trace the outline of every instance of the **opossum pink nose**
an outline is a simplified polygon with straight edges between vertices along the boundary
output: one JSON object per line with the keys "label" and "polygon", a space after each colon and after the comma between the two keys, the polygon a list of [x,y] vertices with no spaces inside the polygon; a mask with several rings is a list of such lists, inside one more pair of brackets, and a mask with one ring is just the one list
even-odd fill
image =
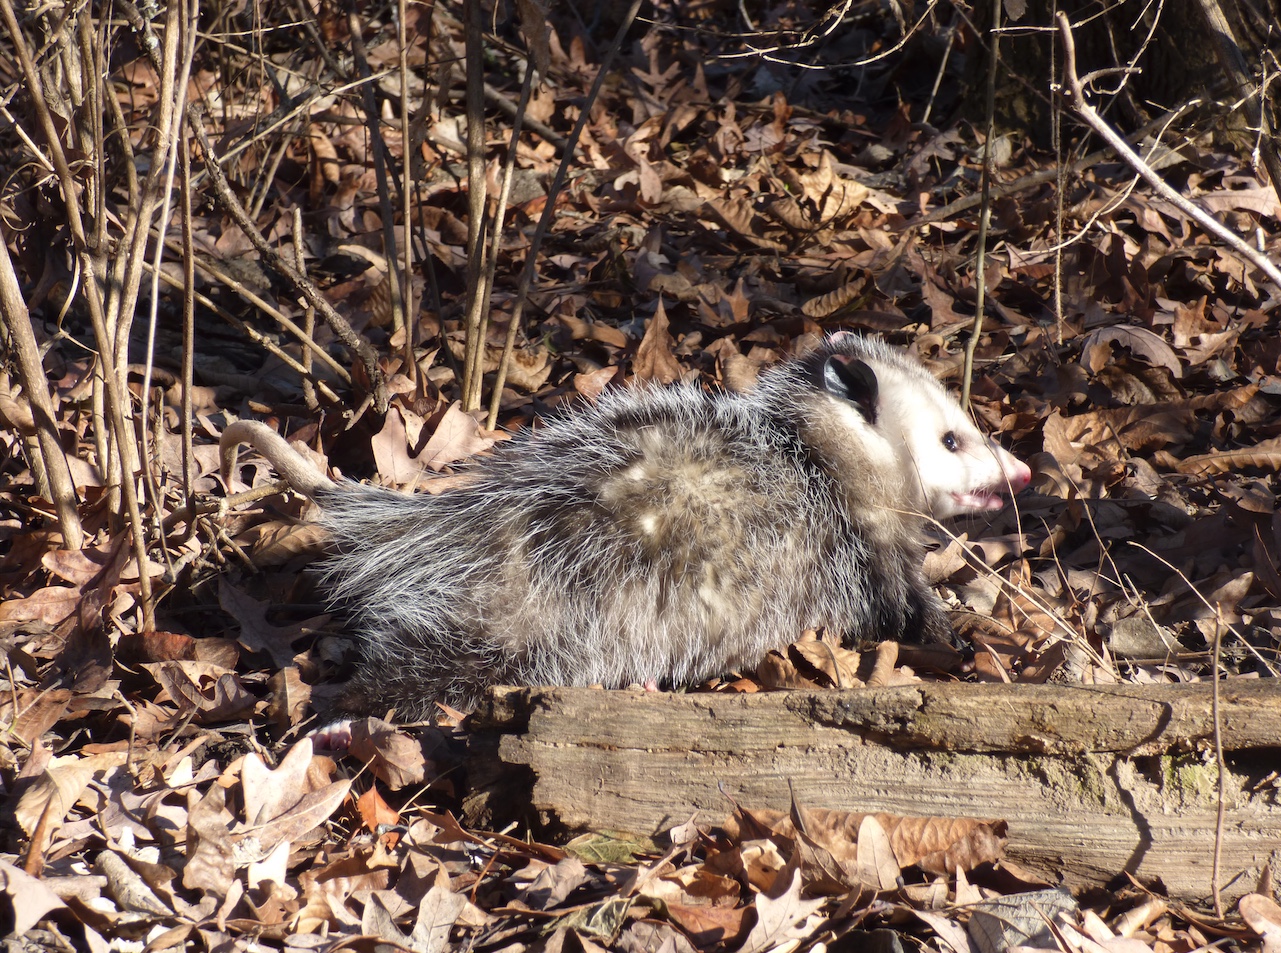
{"label": "opossum pink nose", "polygon": [[1012,491],[1016,493],[1024,489],[1030,484],[1032,475],[1029,467],[1021,461],[1015,459],[1013,468],[1006,474]]}

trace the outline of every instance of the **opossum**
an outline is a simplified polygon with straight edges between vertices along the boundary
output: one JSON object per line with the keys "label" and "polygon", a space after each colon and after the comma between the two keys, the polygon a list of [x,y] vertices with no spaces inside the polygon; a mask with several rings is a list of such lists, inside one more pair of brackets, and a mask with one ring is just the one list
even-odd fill
{"label": "opossum", "polygon": [[337,553],[321,564],[321,581],[352,621],[364,658],[339,707],[344,713],[394,714],[399,721],[423,719],[440,702],[469,710],[492,685],[694,684],[724,672],[754,668],[769,650],[787,646],[809,628],[830,627],[852,638],[934,641],[951,635],[943,604],[922,576],[922,521],[997,509],[1031,481],[1030,469],[980,432],[938,381],[902,349],[842,331],[807,356],[772,367],[748,393],[708,393],[695,384],[614,390],[474,463],[463,486],[439,495],[415,494],[323,478],[265,424],[243,421],[227,426],[221,441],[224,477],[233,465],[238,442],[251,442],[295,488],[317,502]]}

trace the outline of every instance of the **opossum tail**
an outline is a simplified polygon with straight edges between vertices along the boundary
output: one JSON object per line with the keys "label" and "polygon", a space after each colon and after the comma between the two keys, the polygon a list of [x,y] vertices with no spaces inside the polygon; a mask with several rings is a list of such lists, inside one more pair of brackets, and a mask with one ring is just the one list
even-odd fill
{"label": "opossum tail", "polygon": [[333,487],[334,483],[288,444],[282,437],[264,423],[252,420],[240,420],[227,425],[220,438],[220,469],[224,483],[228,483],[236,462],[240,443],[248,443],[270,462],[279,475],[296,491],[315,501],[318,491]]}

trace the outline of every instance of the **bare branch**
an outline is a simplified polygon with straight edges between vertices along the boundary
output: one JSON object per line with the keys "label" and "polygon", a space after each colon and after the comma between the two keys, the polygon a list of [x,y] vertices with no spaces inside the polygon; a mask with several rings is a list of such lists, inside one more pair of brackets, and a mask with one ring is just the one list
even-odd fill
{"label": "bare branch", "polygon": [[1070,22],[1065,14],[1059,12],[1058,22],[1065,50],[1065,97],[1073,111],[1112,147],[1118,154],[1162,196],[1262,271],[1281,288],[1281,270],[1272,261],[1245,242],[1204,210],[1187,199],[1166,183],[1128,144],[1118,133],[1109,126],[1086,100],[1082,82],[1076,73],[1075,49]]}

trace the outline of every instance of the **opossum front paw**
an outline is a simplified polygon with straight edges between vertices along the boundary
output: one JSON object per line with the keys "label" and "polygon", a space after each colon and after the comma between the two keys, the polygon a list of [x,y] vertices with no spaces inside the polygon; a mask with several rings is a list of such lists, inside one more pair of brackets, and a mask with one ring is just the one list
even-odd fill
{"label": "opossum front paw", "polygon": [[352,743],[352,721],[348,719],[342,719],[311,731],[308,736],[312,739],[313,748],[317,753],[334,754],[340,754],[345,753]]}

